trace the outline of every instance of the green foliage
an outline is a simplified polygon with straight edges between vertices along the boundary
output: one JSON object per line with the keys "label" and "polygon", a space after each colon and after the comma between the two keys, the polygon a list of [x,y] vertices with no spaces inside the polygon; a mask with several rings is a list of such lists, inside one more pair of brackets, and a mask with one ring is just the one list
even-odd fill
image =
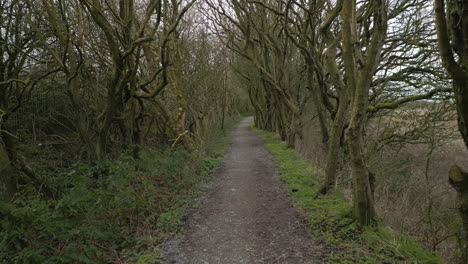
{"label": "green foliage", "polygon": [[140,256],[137,261],[136,264],[152,264],[159,263],[158,260],[160,253],[160,249],[157,247],[155,247],[153,251],[147,254],[143,255]]}
{"label": "green foliage", "polygon": [[278,164],[281,178],[287,185],[289,189],[298,189],[298,192],[290,192],[290,198],[299,209],[309,224],[309,229],[313,236],[319,238],[325,242],[330,249],[327,263],[442,263],[439,259],[429,252],[423,249],[419,243],[413,239],[400,234],[388,227],[360,228],[352,217],[352,207],[346,200],[342,193],[336,191],[330,195],[322,196],[317,195],[320,187],[319,182],[322,174],[308,162],[300,158],[294,150],[287,148],[286,144],[281,142],[277,134],[255,129],[263,138],[269,150],[273,153]]}
{"label": "green foliage", "polygon": [[59,174],[48,175],[48,185],[58,192],[56,200],[45,200],[25,186],[12,203],[0,203],[0,263],[116,263],[122,261],[142,263],[155,263],[159,251],[157,245],[165,234],[177,231],[181,221],[194,198],[201,193],[202,187],[211,177],[221,159],[229,138],[220,133],[214,133],[206,140],[214,142],[209,149],[203,146],[198,149],[170,148],[160,150],[146,149],[142,152],[141,159],[137,160],[126,154],[122,154],[118,159],[104,161],[93,165],[77,163],[71,168]]}

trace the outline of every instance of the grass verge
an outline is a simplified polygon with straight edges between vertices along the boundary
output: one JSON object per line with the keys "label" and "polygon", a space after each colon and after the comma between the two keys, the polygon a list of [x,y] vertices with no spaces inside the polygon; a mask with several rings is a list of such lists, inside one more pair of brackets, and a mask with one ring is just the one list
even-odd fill
{"label": "grass verge", "polygon": [[230,130],[237,123],[237,119],[230,121],[226,128],[226,133],[215,128],[199,141],[200,145],[192,149],[182,148],[144,149],[140,159],[134,159],[130,153],[123,153],[116,159],[104,161],[91,165],[78,162],[64,171],[43,175],[51,189],[58,190],[53,199],[41,197],[31,186],[22,186],[15,200],[10,203],[0,202],[0,263],[42,264],[47,263],[136,263],[140,264],[155,263],[159,254],[158,245],[163,238],[178,230],[194,199],[202,193],[204,184],[211,180],[230,141]]}
{"label": "grass verge", "polygon": [[289,149],[279,138],[275,133],[268,132],[254,128],[254,130],[262,136],[268,149],[272,152],[278,165],[281,179],[286,183],[289,190],[297,189],[297,192],[289,192],[290,198],[306,220],[311,234],[325,243],[327,248],[326,263],[341,263],[345,264],[358,263],[366,264],[381,263],[419,263],[423,264],[442,263],[439,259],[425,249],[413,238],[405,236],[390,228],[384,226],[364,228],[360,228],[353,218],[352,213],[352,206],[347,202],[342,194],[338,190],[331,194],[314,199],[320,187],[320,172],[307,161],[301,158],[293,149]]}

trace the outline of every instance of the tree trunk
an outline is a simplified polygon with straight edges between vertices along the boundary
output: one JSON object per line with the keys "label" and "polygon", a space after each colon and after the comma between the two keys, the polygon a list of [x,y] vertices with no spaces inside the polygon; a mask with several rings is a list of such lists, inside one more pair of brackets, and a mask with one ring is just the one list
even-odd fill
{"label": "tree trunk", "polygon": [[353,207],[355,216],[360,224],[365,226],[370,225],[374,222],[375,216],[374,202],[372,190],[369,178],[369,172],[366,163],[366,158],[364,154],[363,140],[363,130],[361,117],[359,118],[354,118],[353,122],[348,131],[348,139],[351,157],[352,166],[353,192]]}
{"label": "tree trunk", "polygon": [[449,172],[449,181],[452,186],[457,192],[459,199],[459,210],[462,221],[463,226],[463,230],[461,242],[462,243],[461,247],[463,259],[464,259],[464,263],[468,263],[468,173],[464,171],[458,166],[454,165]]}
{"label": "tree trunk", "polygon": [[287,141],[288,148],[294,149],[295,147],[296,141],[296,137],[298,129],[300,129],[297,125],[297,119],[298,119],[295,114],[291,114],[291,118],[290,125],[288,130]]}
{"label": "tree trunk", "polygon": [[102,124],[98,132],[95,152],[95,159],[102,160],[106,158],[107,152],[107,142],[109,131],[114,119],[116,109],[115,104],[115,97],[110,94],[107,100],[107,106],[103,117]]}
{"label": "tree trunk", "polygon": [[465,76],[461,76],[460,80],[455,80],[453,85],[455,93],[455,97],[458,119],[458,127],[466,147],[468,148],[468,71]]}
{"label": "tree trunk", "polygon": [[225,121],[226,108],[227,100],[227,73],[225,69],[223,72],[223,91],[222,108],[222,115],[221,126],[221,130],[224,131]]}
{"label": "tree trunk", "polygon": [[315,93],[312,97],[313,102],[316,110],[317,111],[317,115],[320,126],[322,141],[322,145],[324,149],[327,149],[329,140],[330,140],[329,133],[325,118],[325,112],[322,106],[323,106],[322,102],[321,102],[319,94],[320,94],[318,86],[314,79],[314,72],[312,66],[311,67],[312,63],[310,60],[307,60],[308,68],[308,81],[312,91]]}
{"label": "tree trunk", "polygon": [[[0,162],[0,172],[1,184],[8,188],[3,190],[5,193],[4,197],[11,198],[16,190],[16,186],[18,182],[24,182],[26,180],[31,183],[44,194],[49,197],[53,197],[53,191],[48,186],[44,184],[45,182],[38,178],[36,174],[26,161],[22,154],[18,151],[16,138],[8,133],[2,132],[0,135]],[[28,178],[19,178],[24,175]],[[5,166],[1,165],[3,164],[8,164]],[[4,156],[5,152],[7,156]]]}
{"label": "tree trunk", "polygon": [[[434,3],[439,50],[443,65],[452,77],[457,108],[459,129],[464,140],[465,145],[468,149],[468,0],[461,0],[459,4],[454,3],[454,1],[448,1],[449,5],[447,10],[450,15],[448,20],[446,19],[445,0],[435,0]],[[454,50],[458,53],[459,61],[456,61],[452,49],[452,45]],[[450,37],[448,28],[451,28],[452,35]]]}
{"label": "tree trunk", "polygon": [[[466,147],[468,148],[468,0],[454,1],[448,1],[447,10],[448,16],[446,16],[445,0],[435,0],[434,3],[436,28],[439,50],[443,65],[452,77],[458,118],[458,127]],[[468,263],[468,175],[455,165],[450,171],[449,178],[451,184],[456,189],[459,196],[460,208],[460,213],[463,223],[462,243],[461,247],[464,263]],[[458,53],[458,61],[455,59],[454,52]]]}
{"label": "tree trunk", "polygon": [[0,138],[0,201],[10,201],[13,197],[16,192],[17,187],[16,183],[16,179],[18,175],[18,173],[11,164],[8,154],[3,143]]}
{"label": "tree trunk", "polygon": [[347,120],[347,115],[349,108],[349,104],[348,93],[343,88],[343,92],[340,95],[340,103],[338,107],[338,111],[332,126],[331,135],[330,139],[328,143],[328,147],[326,164],[325,173],[325,182],[321,190],[321,194],[326,194],[335,187],[336,181],[336,174],[338,167],[339,160],[339,156],[341,136],[343,132],[344,127]]}
{"label": "tree trunk", "polygon": [[364,142],[365,135],[364,131],[367,120],[367,114],[369,91],[371,84],[372,78],[380,61],[380,56],[386,34],[387,26],[387,12],[384,0],[375,0],[371,6],[373,14],[374,24],[372,36],[369,45],[366,50],[366,58],[363,69],[359,70],[357,62],[355,44],[357,40],[356,17],[356,0],[344,1],[341,14],[342,22],[343,56],[345,72],[346,85],[350,88],[351,100],[351,108],[349,128],[347,132],[347,139],[351,158],[353,185],[353,196],[354,214],[360,224],[365,226],[373,223],[375,216],[374,202],[372,190],[369,178],[369,172],[367,168]]}

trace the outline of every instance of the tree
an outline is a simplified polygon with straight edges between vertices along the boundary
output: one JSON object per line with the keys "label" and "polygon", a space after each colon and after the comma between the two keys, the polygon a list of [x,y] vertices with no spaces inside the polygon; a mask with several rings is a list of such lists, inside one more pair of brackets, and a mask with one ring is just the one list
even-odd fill
{"label": "tree", "polygon": [[[357,21],[356,11],[357,7],[355,1],[345,1],[340,15],[342,20],[343,57],[345,74],[345,80],[351,96],[351,117],[349,127],[347,134],[352,166],[354,213],[359,223],[363,225],[369,225],[374,221],[375,215],[373,193],[369,179],[369,173],[366,163],[366,159],[364,145],[364,129],[368,104],[369,92],[373,76],[380,60],[380,55],[386,33],[387,13],[385,1],[374,1],[365,7],[368,11],[369,17],[362,17],[363,25],[363,31],[372,32],[365,42],[358,42]],[[359,48],[355,47],[355,43],[362,44]],[[372,31],[369,24],[373,24]],[[364,48],[365,54],[361,53]]]}
{"label": "tree", "polygon": [[287,141],[289,146],[294,146],[298,128],[297,120],[299,119],[301,102],[296,96],[300,89],[294,89],[298,86],[293,85],[295,76],[292,66],[297,64],[297,52],[289,43],[289,39],[280,27],[282,18],[269,12],[264,5],[275,5],[275,1],[265,3],[244,1],[235,1],[229,5],[220,1],[209,1],[208,3],[213,13],[212,17],[218,26],[217,33],[231,51],[245,60],[253,70],[255,74],[246,69],[236,71],[244,78],[253,84],[249,87],[252,104],[256,112],[256,122],[261,128],[273,131],[278,131],[283,141]]}
{"label": "tree", "polygon": [[[70,1],[43,0],[34,3],[36,19],[39,23],[32,26],[39,32],[42,47],[66,77],[65,90],[69,98],[71,107],[77,109],[77,114],[73,118],[82,142],[86,145],[89,160],[104,159],[109,151],[109,134],[112,126],[116,126],[120,132],[121,144],[125,146],[131,143],[138,144],[142,142],[142,124],[145,118],[145,111],[149,103],[156,103],[160,111],[159,116],[166,121],[157,123],[167,127],[163,132],[171,139],[184,132],[182,127],[184,113],[180,113],[175,121],[162,103],[156,99],[169,85],[175,92],[180,91],[177,84],[176,71],[177,59],[176,38],[177,30],[183,17],[195,1],[152,1],[148,3],[142,3],[135,1],[110,1],[103,3],[94,0]],[[98,102],[96,96],[106,99]]]}
{"label": "tree", "polygon": [[[8,121],[15,112],[29,102],[36,85],[39,81],[55,71],[47,69],[41,70],[36,67],[44,62],[34,55],[38,51],[35,32],[29,27],[30,21],[28,6],[21,1],[3,1],[0,5],[0,159],[2,164],[0,169],[2,177],[0,178],[1,198],[4,200],[10,200],[15,192],[17,183],[26,180],[32,182],[37,186],[41,184],[35,173],[28,165],[24,159],[17,146],[17,138],[11,133]],[[23,179],[21,175],[26,175],[28,179]]]}
{"label": "tree", "polygon": [[[466,147],[468,147],[468,0],[457,1],[453,0],[448,0],[446,6],[444,0],[434,0],[435,18],[439,48],[443,66],[445,67],[452,79],[458,118],[458,127]],[[464,263],[468,263],[468,173],[455,164],[449,172],[449,178],[450,182],[457,192],[460,199],[460,213],[463,223],[464,233],[462,236],[462,250]],[[458,59],[456,59],[455,54],[457,55]]]}

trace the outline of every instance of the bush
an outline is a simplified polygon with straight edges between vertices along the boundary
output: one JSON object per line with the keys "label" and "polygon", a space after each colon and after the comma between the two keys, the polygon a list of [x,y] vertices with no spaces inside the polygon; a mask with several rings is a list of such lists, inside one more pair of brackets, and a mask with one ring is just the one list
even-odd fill
{"label": "bush", "polygon": [[214,137],[206,140],[214,143],[209,148],[190,149],[182,148],[169,148],[161,150],[145,149],[138,161],[127,155],[123,155],[117,159],[98,163],[94,165],[79,163],[61,173],[48,176],[48,185],[57,192],[57,199],[46,200],[25,185],[12,203],[0,202],[1,226],[0,241],[0,263],[118,263],[125,261],[144,263],[157,257],[157,245],[166,233],[176,231],[191,202],[200,192],[200,188],[213,174],[222,157],[229,138],[219,133],[213,133]]}

